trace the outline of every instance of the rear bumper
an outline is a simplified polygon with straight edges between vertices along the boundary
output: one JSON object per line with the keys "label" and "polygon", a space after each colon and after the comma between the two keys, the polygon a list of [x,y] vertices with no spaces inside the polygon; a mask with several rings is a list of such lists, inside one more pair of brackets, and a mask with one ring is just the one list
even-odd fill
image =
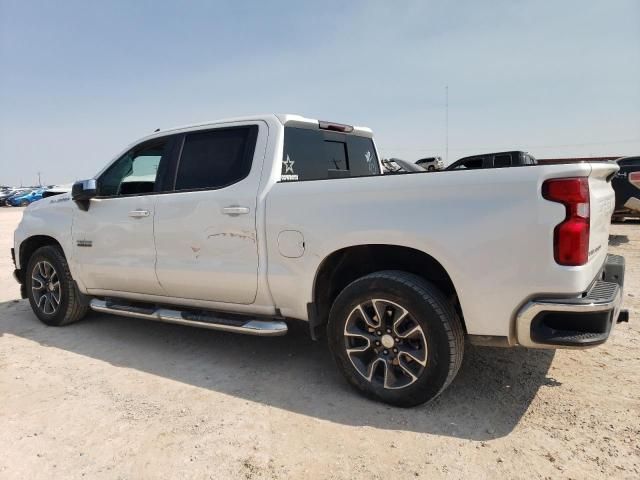
{"label": "rear bumper", "polygon": [[608,255],[602,270],[589,289],[580,296],[565,298],[541,298],[530,301],[521,308],[516,317],[516,337],[519,345],[532,348],[587,348],[602,344],[607,340],[612,329],[619,317],[626,320],[627,314],[620,316],[624,278],[625,262],[622,256]]}

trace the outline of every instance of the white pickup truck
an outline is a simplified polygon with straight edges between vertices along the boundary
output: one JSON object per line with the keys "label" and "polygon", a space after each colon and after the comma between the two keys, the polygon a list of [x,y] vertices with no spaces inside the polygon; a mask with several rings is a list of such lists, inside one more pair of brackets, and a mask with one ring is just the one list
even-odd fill
{"label": "white pickup truck", "polygon": [[610,181],[618,167],[614,164],[571,164],[383,176],[370,129],[308,119],[294,115],[262,115],[201,124],[154,133],[129,146],[92,179],[76,183],[71,193],[43,199],[28,207],[14,237],[15,276],[38,318],[48,325],[65,325],[81,319],[89,310],[226,331],[268,336],[286,334],[288,319],[307,320],[313,338],[325,336],[340,370],[352,385],[370,397],[399,406],[416,405],[436,397],[455,377],[462,361],[465,339],[475,344],[540,348],[583,348],[605,343],[613,325],[629,316],[620,308],[624,275],[624,258],[607,254],[609,226],[615,200]]}

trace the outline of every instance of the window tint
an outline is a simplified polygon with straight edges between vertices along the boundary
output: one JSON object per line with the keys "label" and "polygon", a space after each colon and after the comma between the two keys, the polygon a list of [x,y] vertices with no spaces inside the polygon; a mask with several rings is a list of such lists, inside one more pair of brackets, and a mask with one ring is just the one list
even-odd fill
{"label": "window tint", "polygon": [[495,155],[494,160],[494,167],[497,168],[510,167],[512,164],[511,154],[502,154],[500,155]]}
{"label": "window tint", "polygon": [[374,149],[372,139],[365,137],[353,136],[349,136],[347,142],[348,147],[349,163],[350,176],[355,177],[381,174],[378,159]]}
{"label": "window tint", "polygon": [[622,167],[633,166],[640,166],[640,158],[627,158],[629,159],[622,160],[617,163]]}
{"label": "window tint", "polygon": [[325,153],[325,157],[328,161],[328,170],[348,170],[347,161],[346,145],[342,142],[328,141],[324,141]]}
{"label": "window tint", "polygon": [[372,142],[370,138],[334,132],[300,128],[286,127],[281,176],[281,181],[312,180],[347,177],[354,177],[381,174],[377,156]]}
{"label": "window tint", "polygon": [[99,179],[99,196],[113,196],[150,193],[154,192],[159,165],[167,150],[167,139],[158,141],[135,148],[116,161]]}
{"label": "window tint", "polygon": [[483,165],[483,159],[481,158],[475,158],[477,159],[473,159],[467,160],[454,167],[453,169],[481,169]]}
{"label": "window tint", "polygon": [[246,177],[250,171],[258,130],[258,126],[247,126],[249,127],[223,128],[202,132],[187,134],[185,138],[177,170],[175,190],[206,189],[222,188],[237,182]]}

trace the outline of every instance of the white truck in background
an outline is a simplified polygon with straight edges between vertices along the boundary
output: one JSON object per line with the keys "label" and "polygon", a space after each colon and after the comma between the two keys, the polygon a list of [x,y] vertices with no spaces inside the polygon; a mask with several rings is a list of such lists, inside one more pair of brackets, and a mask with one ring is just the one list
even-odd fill
{"label": "white truck in background", "polygon": [[[624,258],[607,254],[609,226],[615,198],[609,181],[618,168],[613,164],[546,165],[520,168],[383,175],[370,129],[308,119],[295,115],[263,115],[218,121],[158,132],[130,145],[92,179],[75,184],[71,193],[40,200],[27,208],[14,237],[15,276],[38,318],[48,325],[65,325],[79,320],[90,310],[219,330],[268,336],[286,334],[288,318],[308,321],[312,337],[326,336],[337,364],[349,383],[367,396],[395,405],[411,406],[433,399],[453,380],[461,363],[466,339],[475,344],[543,348],[585,348],[606,342],[613,325],[628,318],[620,308],[624,275]],[[424,209],[425,202],[439,208]]]}

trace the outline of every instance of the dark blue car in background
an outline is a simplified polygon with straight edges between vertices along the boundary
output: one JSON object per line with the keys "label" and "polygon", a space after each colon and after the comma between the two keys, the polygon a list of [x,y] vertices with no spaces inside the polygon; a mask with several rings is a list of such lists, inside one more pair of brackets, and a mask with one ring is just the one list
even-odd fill
{"label": "dark blue car in background", "polygon": [[8,204],[12,206],[27,206],[32,203],[43,198],[44,188],[31,190],[11,197],[7,200]]}

